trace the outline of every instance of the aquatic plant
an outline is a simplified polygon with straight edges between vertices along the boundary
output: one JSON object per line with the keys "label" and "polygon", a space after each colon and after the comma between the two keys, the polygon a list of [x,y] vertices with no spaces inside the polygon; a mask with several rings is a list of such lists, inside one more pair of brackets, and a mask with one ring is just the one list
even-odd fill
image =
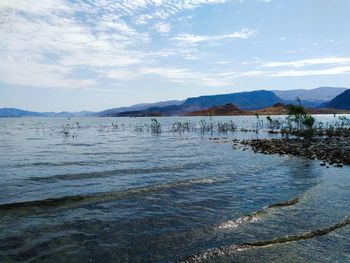
{"label": "aquatic plant", "polygon": [[281,123],[279,119],[273,119],[269,116],[267,116],[266,119],[268,124],[267,124],[269,131],[269,133],[274,133],[277,131],[274,131],[280,129],[281,125]]}
{"label": "aquatic plant", "polygon": [[339,116],[338,119],[340,123],[339,122],[340,128],[342,128],[349,127],[350,125],[350,118],[348,118],[345,116]]}
{"label": "aquatic plant", "polygon": [[217,124],[218,132],[224,132],[222,133],[232,132],[236,131],[237,127],[235,123],[232,120],[228,122],[218,122]]}
{"label": "aquatic plant", "polygon": [[187,132],[195,131],[196,127],[194,123],[190,122],[176,122],[172,124],[172,126],[171,131],[174,132],[180,133]]}
{"label": "aquatic plant", "polygon": [[310,115],[301,104],[301,102],[299,98],[297,98],[299,105],[288,105],[288,115],[287,120],[289,123],[290,132],[295,135],[300,136],[307,137],[309,138],[313,136],[315,132],[314,127],[315,122],[315,118]]}
{"label": "aquatic plant", "polygon": [[144,125],[143,124],[139,124],[135,126],[134,130],[138,133],[139,133],[143,132],[143,129]]}
{"label": "aquatic plant", "polygon": [[150,126],[152,134],[160,134],[161,132],[161,126],[159,122],[158,123],[157,119],[153,118],[151,120],[151,124]]}
{"label": "aquatic plant", "polygon": [[202,133],[207,132],[213,132],[213,130],[214,126],[212,122],[208,123],[204,120],[201,120],[200,123],[200,130]]}
{"label": "aquatic plant", "polygon": [[118,129],[119,128],[117,123],[113,123],[112,121],[112,128],[114,129]]}

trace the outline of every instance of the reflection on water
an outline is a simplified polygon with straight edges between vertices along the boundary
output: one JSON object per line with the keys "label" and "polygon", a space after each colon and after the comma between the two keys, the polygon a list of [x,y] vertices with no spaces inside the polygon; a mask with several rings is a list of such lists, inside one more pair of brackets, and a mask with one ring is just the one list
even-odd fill
{"label": "reflection on water", "polygon": [[[0,119],[0,261],[5,262],[167,262],[188,259],[214,252],[209,258],[199,257],[198,261],[217,262],[272,262],[348,261],[350,256],[349,248],[349,227],[345,225],[324,235],[301,240],[290,240],[271,245],[229,251],[226,249],[249,243],[254,244],[271,240],[285,240],[285,236],[299,236],[312,231],[329,227],[345,220],[350,215],[349,194],[350,180],[348,167],[327,169],[319,166],[318,162],[286,156],[254,154],[251,150],[232,150],[230,140],[271,136],[264,133],[235,132],[226,134],[191,132],[171,132],[171,124],[177,121],[199,122],[200,118],[186,118],[159,118],[163,131],[159,134],[134,129],[150,122],[149,118],[85,118],[68,120],[62,118]],[[250,128],[254,126],[255,117],[217,118],[213,120],[232,120],[240,127]],[[225,140],[209,140],[215,137]]]}

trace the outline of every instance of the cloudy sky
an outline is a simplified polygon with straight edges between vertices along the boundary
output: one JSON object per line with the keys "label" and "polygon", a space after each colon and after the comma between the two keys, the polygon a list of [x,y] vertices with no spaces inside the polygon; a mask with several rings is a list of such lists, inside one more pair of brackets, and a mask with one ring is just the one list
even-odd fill
{"label": "cloudy sky", "polygon": [[350,86],[350,1],[344,0],[143,0],[0,0],[0,107],[15,107],[38,111],[85,110],[99,110],[138,103],[183,98],[207,94],[216,94],[258,89],[276,89],[313,88],[321,86]]}

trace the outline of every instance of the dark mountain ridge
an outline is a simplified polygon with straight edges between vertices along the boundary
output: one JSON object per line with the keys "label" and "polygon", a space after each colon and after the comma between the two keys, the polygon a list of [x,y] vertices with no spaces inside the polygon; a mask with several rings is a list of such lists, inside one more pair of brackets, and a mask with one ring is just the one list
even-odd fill
{"label": "dark mountain ridge", "polygon": [[257,90],[257,91],[234,93],[229,94],[211,95],[196,97],[189,98],[185,100],[185,102],[179,105],[172,105],[164,107],[152,107],[142,111],[132,111],[119,113],[114,116],[148,116],[163,115],[167,116],[180,115],[184,115],[189,112],[197,111],[206,109],[212,107],[228,104],[232,104],[236,105],[240,108],[246,110],[251,110],[264,108],[275,104],[284,101],[276,96],[273,92],[265,90]]}
{"label": "dark mountain ridge", "polygon": [[202,96],[193,98],[189,98],[184,101],[183,106],[196,106],[201,109],[215,106],[224,105],[230,103],[236,105],[242,109],[255,109],[264,108],[275,104],[282,101],[282,99],[275,95],[273,92],[265,90],[256,90],[258,91],[244,92],[225,94],[216,95]]}
{"label": "dark mountain ridge", "polygon": [[320,107],[327,108],[341,109],[346,110],[350,110],[350,89],[348,89],[343,92],[330,101],[321,105]]}
{"label": "dark mountain ridge", "polygon": [[101,116],[106,117],[111,116],[115,116],[121,113],[130,112],[136,113],[139,112],[155,107],[164,107],[176,105],[179,105],[183,103],[183,101],[175,100],[170,100],[168,101],[164,101],[153,103],[144,103],[132,105],[133,106],[115,108],[109,109],[95,113],[96,116]]}
{"label": "dark mountain ridge", "polygon": [[[272,106],[261,109],[255,110],[243,110],[233,104],[229,103],[229,104],[218,106],[211,107],[204,110],[195,111],[185,114],[188,116],[232,116],[255,115],[266,115],[264,116],[273,115],[287,115],[289,110],[288,109],[289,105],[284,104],[282,103],[278,103]],[[345,110],[336,109],[318,108],[320,109],[312,108],[305,108],[306,111],[311,114],[347,114],[350,112]]]}

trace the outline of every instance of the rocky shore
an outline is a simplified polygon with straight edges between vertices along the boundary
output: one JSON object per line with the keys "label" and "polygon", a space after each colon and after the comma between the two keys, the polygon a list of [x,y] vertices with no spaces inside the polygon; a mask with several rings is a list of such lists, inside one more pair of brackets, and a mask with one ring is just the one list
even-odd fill
{"label": "rocky shore", "polygon": [[294,156],[300,156],[311,159],[316,159],[321,160],[320,165],[328,167],[332,165],[339,167],[343,167],[343,164],[350,165],[350,142],[349,138],[339,137],[334,137],[332,138],[315,138],[311,140],[295,139],[266,139],[244,140],[240,142],[241,145],[251,147],[255,153],[256,152],[267,154],[286,154]]}

